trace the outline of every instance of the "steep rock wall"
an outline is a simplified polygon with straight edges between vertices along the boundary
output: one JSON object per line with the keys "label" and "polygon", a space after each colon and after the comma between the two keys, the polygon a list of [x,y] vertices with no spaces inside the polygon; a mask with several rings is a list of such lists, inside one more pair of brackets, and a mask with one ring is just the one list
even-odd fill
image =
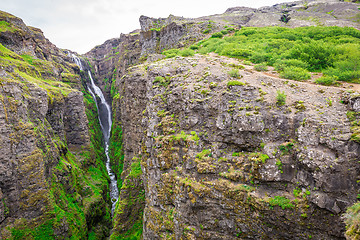
{"label": "steep rock wall", "polygon": [[[341,103],[345,93],[339,88],[314,86],[303,83],[287,81],[248,71],[241,71],[243,85],[229,86],[230,77],[227,73],[236,61],[221,57],[196,55],[195,57],[164,60],[131,68],[126,76],[116,82],[120,95],[117,103],[122,129],[125,158],[124,169],[130,171],[130,166],[141,158],[142,178],[145,188],[144,239],[232,239],[237,237],[241,239],[307,239],[343,239],[345,228],[341,216],[357,199],[359,167],[356,160],[360,153],[360,144],[351,140],[351,125],[346,115],[351,106]],[[279,88],[287,93],[286,106],[276,106],[276,92]],[[327,101],[328,97],[332,99],[331,107]]]}
{"label": "steep rock wall", "polygon": [[101,239],[108,235],[111,222],[109,213],[108,180],[103,160],[102,138],[95,103],[84,87],[85,76],[71,60],[67,52],[59,49],[48,41],[38,29],[27,27],[19,18],[0,11],[0,19],[3,27],[0,32],[0,142],[2,152],[0,156],[0,239],[49,239],[74,237],[80,239],[91,236]]}

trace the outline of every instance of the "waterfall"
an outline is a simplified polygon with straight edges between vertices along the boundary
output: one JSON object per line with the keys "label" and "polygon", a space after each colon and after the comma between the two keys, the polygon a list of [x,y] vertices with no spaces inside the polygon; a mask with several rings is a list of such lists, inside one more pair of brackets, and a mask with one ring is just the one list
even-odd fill
{"label": "waterfall", "polygon": [[[112,203],[111,214],[113,217],[115,206],[119,196],[119,192],[118,190],[116,177],[110,166],[109,148],[109,144],[112,122],[110,105],[106,101],[104,96],[101,90],[94,82],[91,72],[88,69],[88,75],[90,79],[90,86],[87,86],[87,88],[90,93],[95,101],[97,107],[99,119],[102,131],[105,144],[106,166],[107,172],[111,180],[110,185],[110,196]],[[73,60],[79,67],[81,71],[83,68],[80,58],[75,55],[76,54],[70,54]]]}

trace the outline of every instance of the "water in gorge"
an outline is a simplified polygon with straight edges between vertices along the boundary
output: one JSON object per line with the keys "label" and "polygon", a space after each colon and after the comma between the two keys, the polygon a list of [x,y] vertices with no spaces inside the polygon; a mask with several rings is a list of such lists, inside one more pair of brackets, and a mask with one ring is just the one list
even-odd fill
{"label": "water in gorge", "polygon": [[[92,96],[95,101],[97,107],[99,119],[103,135],[105,145],[106,165],[107,172],[111,180],[110,185],[110,196],[112,203],[111,213],[113,217],[113,215],[116,203],[118,199],[119,193],[117,186],[117,182],[116,177],[110,166],[109,148],[109,144],[112,122],[110,105],[106,101],[104,96],[101,90],[94,82],[91,72],[88,69],[88,73],[90,80],[90,85],[87,86],[88,90]],[[80,58],[73,54],[71,56],[75,63],[79,66],[80,70],[84,70],[81,62]]]}

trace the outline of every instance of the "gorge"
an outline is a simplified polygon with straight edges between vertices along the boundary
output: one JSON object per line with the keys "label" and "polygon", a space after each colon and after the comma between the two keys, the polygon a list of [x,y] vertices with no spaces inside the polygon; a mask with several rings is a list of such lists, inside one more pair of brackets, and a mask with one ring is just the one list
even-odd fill
{"label": "gorge", "polygon": [[21,19],[5,12],[0,13],[0,239],[323,239],[359,239],[360,109],[360,27],[359,23],[360,5],[357,1],[312,0],[291,2],[257,9],[241,7],[230,8],[222,14],[189,19],[171,15],[167,18],[140,17],[140,29],[107,41],[81,56],[70,50],[58,48],[45,38],[41,30],[24,24]]}

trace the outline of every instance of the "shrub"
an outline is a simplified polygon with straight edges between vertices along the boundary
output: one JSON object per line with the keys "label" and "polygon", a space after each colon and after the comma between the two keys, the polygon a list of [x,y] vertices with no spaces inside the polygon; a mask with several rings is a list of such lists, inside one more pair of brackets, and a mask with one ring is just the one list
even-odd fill
{"label": "shrub", "polygon": [[253,51],[248,49],[236,49],[229,47],[225,46],[222,51],[221,54],[224,55],[231,57],[238,58],[245,58],[251,56],[253,53]]}
{"label": "shrub", "polygon": [[254,63],[261,63],[269,61],[271,58],[271,54],[269,53],[256,52],[249,57],[250,60]]}
{"label": "shrub", "polygon": [[298,81],[310,79],[311,78],[311,74],[305,69],[297,67],[291,66],[289,67],[285,67],[283,71],[283,72],[280,73],[280,77],[283,78],[294,80],[298,80]]}
{"label": "shrub", "polygon": [[161,53],[167,57],[165,58],[171,58],[177,56],[178,56],[178,55],[180,51],[179,49],[169,49],[171,50],[166,50]]}
{"label": "shrub", "polygon": [[283,71],[284,69],[285,68],[291,66],[299,67],[305,69],[309,68],[308,67],[308,64],[300,60],[296,59],[279,59],[274,63],[274,67],[276,71]]}
{"label": "shrub", "polygon": [[237,69],[233,69],[228,72],[229,76],[233,77],[234,78],[240,78],[240,75],[238,70]]}
{"label": "shrub", "polygon": [[267,71],[268,70],[266,65],[264,64],[257,64],[259,65],[255,65],[254,68],[256,71]]}
{"label": "shrub", "polygon": [[203,34],[207,34],[211,32],[211,29],[207,29],[203,31]]}
{"label": "shrub", "polygon": [[197,45],[192,45],[191,44],[190,49],[195,50],[199,49],[199,46]]}
{"label": "shrub", "polygon": [[277,91],[276,104],[280,106],[285,105],[286,97],[286,96],[285,92],[280,92],[279,90]]}
{"label": "shrub", "polygon": [[211,35],[213,36],[210,37],[215,38],[222,38],[223,36],[223,34],[221,32],[217,32]]}
{"label": "shrub", "polygon": [[231,80],[233,81],[229,81],[227,84],[227,86],[241,86],[245,85],[245,83],[237,80]]}
{"label": "shrub", "polygon": [[180,51],[180,55],[184,57],[193,56],[194,56],[194,52],[195,53],[192,49],[185,48],[187,49],[184,49]]}
{"label": "shrub", "polygon": [[227,30],[223,30],[220,32],[224,35],[228,34],[228,31]]}
{"label": "shrub", "polygon": [[328,86],[333,85],[335,85],[337,83],[336,80],[339,79],[335,76],[325,76],[321,77],[315,80],[315,83],[322,85]]}
{"label": "shrub", "polygon": [[316,41],[312,40],[308,43],[297,44],[291,51],[290,57],[298,59],[309,64],[308,70],[313,71],[325,69],[332,66],[335,59],[336,52],[335,48],[332,43],[321,41]]}

